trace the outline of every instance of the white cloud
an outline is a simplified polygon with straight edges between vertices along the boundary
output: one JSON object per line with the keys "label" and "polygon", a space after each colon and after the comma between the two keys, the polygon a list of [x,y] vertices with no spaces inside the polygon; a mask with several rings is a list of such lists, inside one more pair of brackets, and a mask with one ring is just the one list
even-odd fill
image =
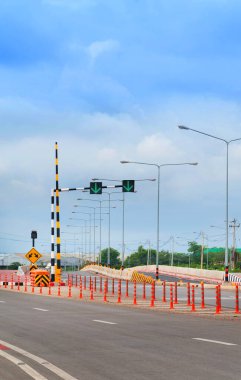
{"label": "white cloud", "polygon": [[96,41],[90,44],[87,49],[87,52],[93,62],[101,55],[105,53],[117,50],[119,47],[119,42],[115,40],[111,39],[107,39],[109,40],[97,41]]}
{"label": "white cloud", "polygon": [[74,10],[75,9],[87,8],[88,7],[95,6],[97,2],[95,1],[97,0],[43,0],[43,4],[45,4],[53,6],[64,7],[69,8]]}

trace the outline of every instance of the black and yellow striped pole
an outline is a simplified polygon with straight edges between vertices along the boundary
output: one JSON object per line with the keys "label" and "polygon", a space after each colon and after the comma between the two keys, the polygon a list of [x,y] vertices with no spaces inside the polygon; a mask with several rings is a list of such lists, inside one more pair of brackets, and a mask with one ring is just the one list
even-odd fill
{"label": "black and yellow striped pole", "polygon": [[59,283],[61,282],[61,248],[60,227],[60,212],[59,191],[59,183],[58,162],[58,144],[56,141],[55,146],[55,158],[56,178],[56,186],[55,190],[56,194],[56,244],[57,248],[56,257],[56,266],[55,281]]}
{"label": "black and yellow striped pole", "polygon": [[54,203],[55,194],[53,188],[51,191],[51,282],[55,282],[55,229],[54,224],[55,220]]}

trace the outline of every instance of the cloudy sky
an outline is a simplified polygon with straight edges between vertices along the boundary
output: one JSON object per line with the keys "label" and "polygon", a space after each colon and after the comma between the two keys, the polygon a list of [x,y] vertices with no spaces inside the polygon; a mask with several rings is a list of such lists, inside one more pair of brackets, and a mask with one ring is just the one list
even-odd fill
{"label": "cloudy sky", "polygon": [[[9,0],[0,2],[0,146],[1,152],[0,167],[1,195],[0,224],[0,253],[26,252],[31,246],[30,231],[36,229],[39,235],[37,247],[41,252],[49,252],[50,240],[50,190],[55,186],[54,165],[54,142],[59,142],[60,187],[86,187],[92,177],[116,179],[143,178],[157,178],[156,167],[133,165],[120,165],[120,159],[163,164],[167,163],[198,162],[198,166],[161,167],[160,214],[160,246],[170,249],[169,236],[175,236],[177,250],[185,250],[186,241],[197,237],[200,230],[209,236],[209,245],[222,245],[224,241],[225,199],[225,144],[189,131],[180,131],[176,125],[181,124],[228,139],[241,138],[241,27],[241,3],[235,0],[66,0]],[[136,182],[137,194],[126,194],[125,238],[127,255],[141,242],[145,245],[148,239],[155,248],[156,225],[157,184],[153,182]],[[83,226],[83,221],[70,221],[77,197],[107,200],[106,194],[102,198],[74,192],[61,194],[61,223],[67,251],[73,250],[73,238],[79,238],[78,246],[81,242],[80,227],[66,227],[70,222]],[[241,219],[240,185],[241,141],[230,145],[230,198],[230,219]],[[117,201],[111,213],[111,245],[121,250],[122,226],[122,203]],[[103,245],[107,246],[108,216],[103,214]],[[83,205],[92,207],[97,203],[85,201]],[[115,194],[112,199],[122,199],[122,194]],[[88,218],[87,214],[80,214],[79,218]],[[221,228],[210,228],[210,224]]]}

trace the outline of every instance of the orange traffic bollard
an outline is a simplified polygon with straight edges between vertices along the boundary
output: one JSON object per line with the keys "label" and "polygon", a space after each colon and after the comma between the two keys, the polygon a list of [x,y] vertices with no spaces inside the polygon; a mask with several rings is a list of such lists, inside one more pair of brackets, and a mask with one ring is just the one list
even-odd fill
{"label": "orange traffic bollard", "polygon": [[121,281],[119,278],[118,283],[118,296],[117,303],[121,303]]}
{"label": "orange traffic bollard", "polygon": [[79,290],[79,298],[82,299],[83,298],[82,285],[82,279],[80,276]]}
{"label": "orange traffic bollard", "polygon": [[17,290],[20,291],[20,277],[18,275],[18,285]]}
{"label": "orange traffic bollard", "polygon": [[191,283],[187,282],[187,306],[191,306],[190,295],[190,284]]}
{"label": "orange traffic bollard", "polygon": [[205,304],[204,293],[204,284],[202,281],[201,286],[201,308],[205,308]]}
{"label": "orange traffic bollard", "polygon": [[129,297],[129,282],[130,281],[126,280],[126,292],[125,296],[128,297]]}
{"label": "orange traffic bollard", "polygon": [[84,276],[84,290],[86,290],[86,276]]}
{"label": "orange traffic bollard", "polygon": [[239,288],[237,284],[236,285],[236,290],[235,305],[235,312],[236,314],[240,314],[239,307]]}
{"label": "orange traffic bollard", "polygon": [[13,289],[13,273],[11,276],[11,289]]}
{"label": "orange traffic bollard", "polygon": [[97,284],[96,275],[94,278],[94,292],[96,292],[97,288]]}
{"label": "orange traffic bollard", "polygon": [[220,312],[219,297],[219,288],[217,284],[216,289],[216,310],[215,314],[219,314]]}
{"label": "orange traffic bollard", "polygon": [[177,288],[177,282],[175,282],[174,285],[174,304],[178,304]]}
{"label": "orange traffic bollard", "polygon": [[26,275],[24,279],[25,285],[24,291],[27,292],[27,277]]}
{"label": "orange traffic bollard", "polygon": [[163,281],[163,289],[162,298],[162,302],[166,303],[166,281]]}
{"label": "orange traffic bollard", "polygon": [[150,307],[154,307],[155,295],[155,293],[154,282],[152,283],[151,292],[151,298]]}
{"label": "orange traffic bollard", "polygon": [[104,296],[103,301],[106,302],[107,302],[107,278],[104,283]]}
{"label": "orange traffic bollard", "polygon": [[99,281],[100,286],[99,287],[100,293],[102,293],[102,276],[100,276],[100,283]]}
{"label": "orange traffic bollard", "polygon": [[146,300],[146,283],[144,280],[143,285],[143,294],[142,299],[145,300]]}
{"label": "orange traffic bollard", "polygon": [[61,289],[60,285],[60,281],[58,284],[58,296],[61,296],[61,290],[59,289]]}
{"label": "orange traffic bollard", "polygon": [[191,311],[194,312],[196,311],[195,304],[195,287],[196,286],[192,285],[192,306]]}
{"label": "orange traffic bollard", "polygon": [[134,280],[134,284],[133,299],[133,305],[137,305],[136,292],[136,280]]}
{"label": "orange traffic bollard", "polygon": [[112,282],[112,295],[116,294],[115,293],[115,280],[113,277]]}
{"label": "orange traffic bollard", "polygon": [[174,309],[173,294],[173,284],[170,284],[170,308],[169,306],[170,310]]}
{"label": "orange traffic bollard", "polygon": [[51,295],[51,286],[49,281],[48,294],[49,295]]}
{"label": "orange traffic bollard", "polygon": [[71,284],[70,282],[68,289],[68,298],[72,297],[72,293]]}

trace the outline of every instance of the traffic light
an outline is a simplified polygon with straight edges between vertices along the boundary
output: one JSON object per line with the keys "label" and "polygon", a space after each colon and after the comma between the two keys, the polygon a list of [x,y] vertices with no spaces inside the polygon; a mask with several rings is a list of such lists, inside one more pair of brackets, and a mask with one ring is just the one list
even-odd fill
{"label": "traffic light", "polygon": [[90,194],[102,194],[102,182],[90,182]]}
{"label": "traffic light", "polygon": [[133,192],[135,191],[134,186],[135,188],[135,181],[133,180],[123,180],[122,183],[122,192]]}

